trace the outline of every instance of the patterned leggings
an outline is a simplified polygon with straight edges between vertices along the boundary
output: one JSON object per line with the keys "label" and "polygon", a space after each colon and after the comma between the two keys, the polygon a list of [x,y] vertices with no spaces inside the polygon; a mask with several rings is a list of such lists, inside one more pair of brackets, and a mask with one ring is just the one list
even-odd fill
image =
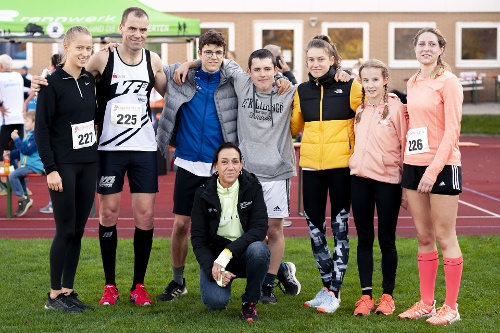
{"label": "patterned leggings", "polygon": [[[350,198],[350,177],[348,168],[343,168],[339,169],[334,169],[315,171],[303,170],[303,192],[305,216],[310,232],[312,251],[318,267],[323,284],[327,288],[333,291],[339,291],[347,268],[349,253],[348,222],[349,218]],[[332,220],[331,225],[334,238],[334,247],[332,256],[327,242],[326,233],[326,208],[328,193],[330,198]]]}

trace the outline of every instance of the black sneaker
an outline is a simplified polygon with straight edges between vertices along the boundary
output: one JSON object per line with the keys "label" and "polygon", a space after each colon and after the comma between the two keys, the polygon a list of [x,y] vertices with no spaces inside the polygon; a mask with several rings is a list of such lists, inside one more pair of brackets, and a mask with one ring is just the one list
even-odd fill
{"label": "black sneaker", "polygon": [[242,308],[241,319],[247,322],[251,322],[258,321],[259,317],[256,310],[256,304],[253,302],[243,302],[242,304]]}
{"label": "black sneaker", "polygon": [[16,213],[15,214],[19,217],[23,216],[33,204],[33,200],[27,197],[22,198],[24,199],[19,199],[18,204],[18,209]]}
{"label": "black sneaker", "polygon": [[170,301],[177,298],[181,295],[183,295],[187,294],[186,283],[184,278],[183,280],[183,284],[181,285],[176,282],[172,280],[167,286],[165,290],[162,294],[158,295],[157,298],[160,301]]}
{"label": "black sneaker", "polygon": [[260,299],[263,304],[275,304],[277,303],[277,299],[274,293],[274,285],[273,285],[267,284],[269,285],[263,285],[261,291],[261,297]]}
{"label": "black sneaker", "polygon": [[45,309],[56,310],[57,310],[69,313],[75,313],[82,312],[83,310],[75,305],[67,296],[62,293],[58,295],[55,299],[51,299],[50,297],[50,293],[48,293],[48,299],[45,304]]}
{"label": "black sneaker", "polygon": [[296,275],[296,269],[295,265],[291,262],[287,262],[283,264],[285,264],[286,268],[285,273],[277,275],[278,283],[278,287],[287,295],[299,295],[301,288],[301,283],[297,280]]}
{"label": "black sneaker", "polygon": [[83,310],[93,310],[93,307],[90,306],[84,303],[80,300],[78,298],[78,294],[73,291],[66,297],[74,304],[74,305]]}

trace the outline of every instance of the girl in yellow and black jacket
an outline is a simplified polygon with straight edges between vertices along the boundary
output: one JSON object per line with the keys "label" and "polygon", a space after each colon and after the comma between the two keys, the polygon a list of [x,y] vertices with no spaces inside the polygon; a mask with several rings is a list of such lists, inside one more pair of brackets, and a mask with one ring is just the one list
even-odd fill
{"label": "girl in yellow and black jacket", "polygon": [[[323,286],[314,299],[303,304],[308,307],[316,307],[318,312],[332,313],[339,307],[340,301],[339,292],[347,266],[349,253],[348,224],[350,204],[350,173],[348,164],[354,148],[354,122],[355,112],[361,101],[361,86],[358,81],[352,79],[347,82],[336,82],[334,78],[336,68],[340,66],[341,58],[335,46],[323,36],[318,36],[309,42],[306,53],[309,81],[300,84],[296,91],[291,122],[292,136],[303,130],[300,153],[300,165],[303,170],[303,199],[305,216],[309,227],[313,254],[319,268]],[[332,219],[331,224],[335,246],[332,258],[326,239],[326,228],[325,219],[328,193],[330,197]]]}

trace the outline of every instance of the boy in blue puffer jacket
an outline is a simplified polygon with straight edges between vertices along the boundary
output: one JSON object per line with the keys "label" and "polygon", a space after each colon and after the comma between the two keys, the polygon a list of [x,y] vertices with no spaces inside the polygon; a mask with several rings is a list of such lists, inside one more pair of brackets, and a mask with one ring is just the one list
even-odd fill
{"label": "boy in blue puffer jacket", "polygon": [[32,205],[34,201],[28,197],[25,177],[27,174],[38,173],[42,173],[43,167],[38,151],[34,136],[35,118],[35,111],[30,111],[26,113],[25,122],[25,128],[26,134],[23,140],[21,140],[16,129],[11,134],[11,136],[17,149],[11,151],[9,156],[14,166],[18,164],[13,162],[19,159],[19,167],[9,175],[9,180],[11,184],[12,192],[19,197],[18,204],[18,209],[15,214],[19,217],[23,216]]}

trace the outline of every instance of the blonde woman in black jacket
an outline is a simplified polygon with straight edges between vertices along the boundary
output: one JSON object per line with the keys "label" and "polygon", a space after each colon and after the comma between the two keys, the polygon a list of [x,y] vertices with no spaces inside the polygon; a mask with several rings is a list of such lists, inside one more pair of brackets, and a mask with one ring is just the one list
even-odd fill
{"label": "blonde woman in black jacket", "polygon": [[226,307],[230,298],[232,280],[236,278],[247,278],[247,284],[242,299],[242,319],[249,322],[258,320],[256,305],[260,298],[261,286],[268,269],[270,257],[269,247],[263,241],[267,233],[267,210],[263,195],[262,188],[256,176],[242,169],[242,161],[241,152],[235,143],[224,143],[216,150],[212,166],[215,172],[209,180],[196,191],[192,213],[191,240],[195,255],[200,266],[200,288],[203,302],[210,310],[220,310]]}

